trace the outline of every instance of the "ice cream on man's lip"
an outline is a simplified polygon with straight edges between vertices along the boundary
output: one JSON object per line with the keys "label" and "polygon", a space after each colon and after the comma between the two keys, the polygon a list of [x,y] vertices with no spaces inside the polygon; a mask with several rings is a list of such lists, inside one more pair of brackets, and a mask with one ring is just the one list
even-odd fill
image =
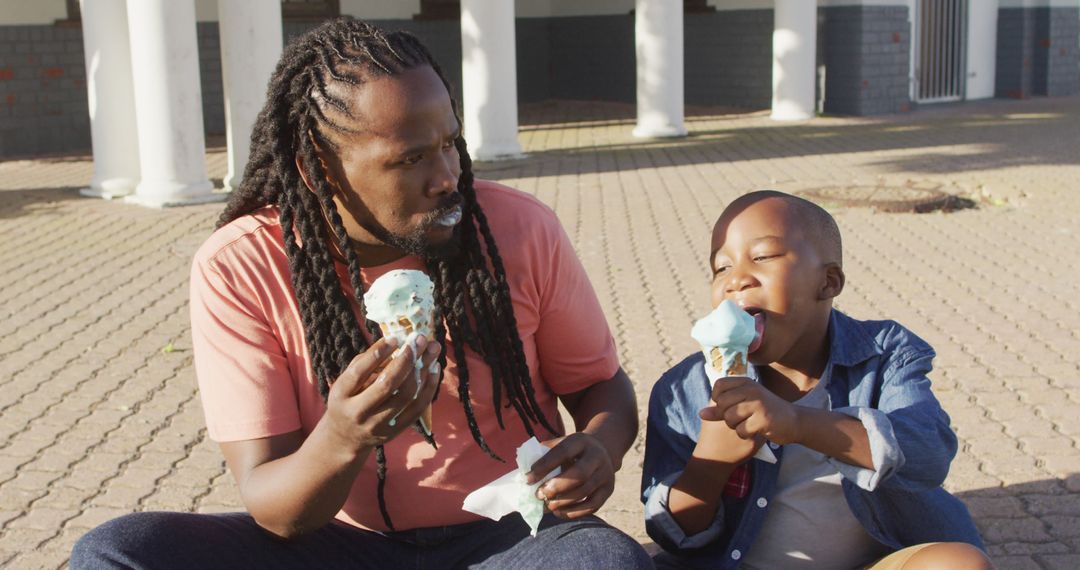
{"label": "ice cream on man's lip", "polygon": [[[421,335],[429,339],[433,338],[434,326],[434,285],[426,273],[416,270],[401,269],[390,271],[376,279],[364,296],[367,318],[378,323],[384,336],[397,339],[399,347],[394,356],[401,352],[407,344],[412,346],[415,360],[416,394],[418,394],[421,383],[422,356],[416,349],[416,338]],[[422,428],[427,435],[431,435],[432,410],[429,404],[419,419]],[[438,365],[433,362],[433,373]]]}

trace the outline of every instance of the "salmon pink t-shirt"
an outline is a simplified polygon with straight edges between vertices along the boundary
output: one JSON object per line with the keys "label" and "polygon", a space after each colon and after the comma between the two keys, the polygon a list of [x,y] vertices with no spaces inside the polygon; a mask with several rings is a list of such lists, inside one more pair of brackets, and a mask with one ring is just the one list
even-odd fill
{"label": "salmon pink t-shirt", "polygon": [[[325,413],[325,405],[318,392],[294,292],[277,209],[268,206],[237,219],[214,232],[194,257],[191,278],[191,314],[195,367],[209,435],[217,442],[249,440],[294,432],[310,433]],[[485,212],[505,266],[517,324],[538,401],[550,423],[561,429],[556,403],[557,395],[577,392],[614,375],[619,365],[612,335],[585,272],[554,212],[528,194],[489,181],[475,182],[477,198]],[[487,456],[473,440],[458,394],[458,367],[451,345],[443,383],[433,407],[433,430],[438,443],[437,451],[409,428],[385,446],[387,465],[385,492],[388,510],[397,530],[472,522],[479,517],[461,509],[465,495],[514,468],[515,449],[529,437],[514,409],[503,409],[505,429],[499,427],[493,410],[490,369],[479,356],[467,350],[470,398],[482,434],[493,451],[508,462],[503,464]],[[372,530],[386,530],[378,505],[374,455],[364,465],[337,519]],[[391,263],[362,269],[364,287],[389,270],[405,268],[424,269],[419,258],[408,256]],[[337,264],[339,279],[349,301],[354,299],[345,265]],[[537,436],[552,437],[538,424]]]}

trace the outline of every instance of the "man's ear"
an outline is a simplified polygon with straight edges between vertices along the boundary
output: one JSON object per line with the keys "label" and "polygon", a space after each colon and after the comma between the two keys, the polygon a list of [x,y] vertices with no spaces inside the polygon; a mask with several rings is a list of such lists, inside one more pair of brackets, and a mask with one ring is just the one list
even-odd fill
{"label": "man's ear", "polygon": [[[316,155],[319,162],[315,167],[320,169],[332,189],[336,191],[339,187],[337,183],[332,170],[328,165],[321,148],[316,145]],[[305,163],[303,157],[298,153],[295,157],[295,165],[304,183],[308,189],[314,192],[313,184],[305,167]]]}
{"label": "man's ear", "polygon": [[842,292],[846,279],[842,267],[837,263],[828,263],[825,267],[825,277],[819,292],[819,300],[828,300],[836,297]]}
{"label": "man's ear", "polygon": [[301,178],[305,185],[310,191],[314,192],[313,185],[305,168],[303,157],[298,153],[295,158],[295,164]]}

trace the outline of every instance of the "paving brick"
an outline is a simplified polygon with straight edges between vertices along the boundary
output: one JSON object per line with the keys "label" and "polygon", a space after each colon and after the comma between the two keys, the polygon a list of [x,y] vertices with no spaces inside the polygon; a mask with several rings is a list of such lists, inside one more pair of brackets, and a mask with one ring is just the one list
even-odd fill
{"label": "paving brick", "polygon": [[1065,555],[1042,555],[1037,558],[1043,563],[1044,568],[1052,570],[1073,570],[1080,567],[1080,555],[1071,554]]}
{"label": "paving brick", "polygon": [[86,508],[75,517],[68,521],[66,525],[67,528],[88,530],[112,519],[132,512],[130,508],[108,507],[99,507],[95,506]]}
{"label": "paving brick", "polygon": [[1040,570],[1043,568],[1030,556],[996,556],[993,560],[997,568],[1004,570]]}
{"label": "paving brick", "polygon": [[[823,117],[797,126],[771,122],[762,114],[689,117],[693,138],[641,144],[630,136],[634,107],[590,102],[523,107],[523,124],[549,115],[551,124],[531,124],[520,136],[530,156],[510,163],[478,164],[481,174],[536,193],[557,210],[585,264],[615,333],[643,415],[649,388],[661,371],[696,348],[686,334],[692,319],[708,309],[708,280],[704,267],[709,227],[725,203],[746,190],[768,186],[788,191],[831,184],[908,184],[961,189],[979,198],[977,208],[945,215],[895,215],[831,206],[844,233],[848,284],[837,305],[860,318],[894,318],[932,342],[939,353],[932,379],[963,445],[944,486],[970,505],[1000,568],[1070,567],[1080,552],[1075,494],[1080,493],[1080,335],[1080,309],[1075,284],[1080,275],[1080,231],[1076,230],[1080,98],[1041,100],[972,103],[868,121]],[[75,199],[68,189],[87,183],[93,170],[88,156],[0,162],[0,234],[9,239],[0,259],[0,398],[0,521],[44,526],[70,514],[73,518],[50,535],[19,527],[0,534],[0,565],[26,542],[43,541],[31,563],[60,566],[80,532],[115,516],[146,508],[216,511],[243,509],[215,443],[206,440],[188,351],[161,354],[164,344],[190,348],[186,308],[186,277],[191,253],[212,228],[221,205],[153,211],[113,202]],[[630,535],[646,542],[630,467],[604,512]],[[224,174],[223,152],[207,154],[211,177]],[[582,127],[572,122],[597,116],[617,119]],[[627,466],[640,465],[640,445],[624,460]],[[1055,258],[1038,255],[1048,242],[1055,244]],[[979,196],[1009,198],[1003,207]],[[63,235],[87,236],[75,245]]]}
{"label": "paving brick", "polygon": [[1015,541],[1032,542],[1050,542],[1053,538],[1044,527],[1044,523],[1036,519],[1029,518],[1019,519],[1004,519],[987,518],[976,521],[984,539],[989,543],[998,543]]}

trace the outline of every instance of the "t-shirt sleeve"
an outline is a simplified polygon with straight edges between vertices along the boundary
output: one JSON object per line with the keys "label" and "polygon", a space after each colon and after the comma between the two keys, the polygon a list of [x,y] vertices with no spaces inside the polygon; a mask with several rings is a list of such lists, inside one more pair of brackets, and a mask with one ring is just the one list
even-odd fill
{"label": "t-shirt sleeve", "polygon": [[254,284],[261,282],[253,278],[238,279],[219,263],[197,256],[192,268],[190,283],[190,310],[195,368],[209,436],[219,442],[254,439],[296,431],[301,427],[299,409],[289,364],[279,341],[260,306]]}
{"label": "t-shirt sleeve", "polygon": [[561,394],[577,392],[595,383],[613,377],[619,367],[618,355],[612,335],[592,285],[564,230],[553,213],[548,210],[549,216],[542,230],[537,252],[533,255],[534,270],[540,290],[539,324],[535,336],[542,377],[554,393]]}

